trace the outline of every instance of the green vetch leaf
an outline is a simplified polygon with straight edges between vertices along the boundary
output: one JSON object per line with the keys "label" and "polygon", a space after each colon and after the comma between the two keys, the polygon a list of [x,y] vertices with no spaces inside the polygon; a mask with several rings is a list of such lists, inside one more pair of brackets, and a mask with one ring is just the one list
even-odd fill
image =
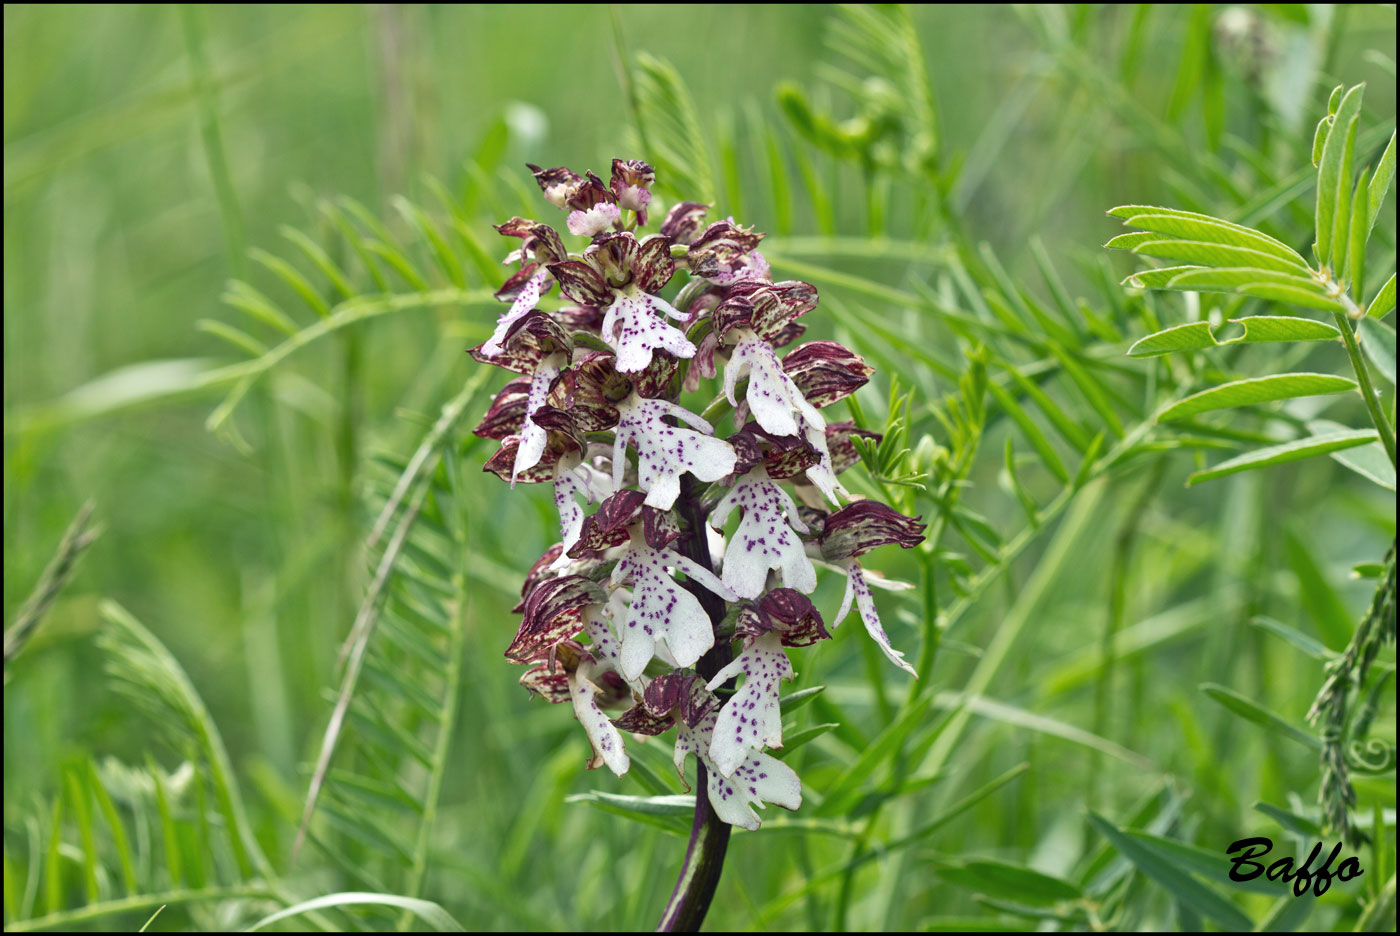
{"label": "green vetch leaf", "polygon": [[1021,866],[990,860],[974,860],[955,865],[938,865],[938,875],[944,879],[978,893],[1036,905],[1050,905],[1065,901],[1080,900],[1083,895],[1079,888],[1071,882]]}
{"label": "green vetch leaf", "polygon": [[[1315,241],[1319,263],[1326,263],[1332,254],[1332,242],[1338,209],[1339,185],[1343,175],[1343,162],[1347,149],[1354,148],[1355,130],[1353,123],[1360,111],[1365,85],[1356,85],[1346,92],[1338,106],[1333,127],[1324,144],[1318,167],[1317,193],[1315,217]],[[1346,146],[1349,138],[1352,147]]]}
{"label": "green vetch leaf", "polygon": [[1367,235],[1374,225],[1387,195],[1395,173],[1396,163],[1396,135],[1394,131],[1368,186],[1368,220]]}
{"label": "green vetch leaf", "polygon": [[1316,127],[1312,153],[1312,162],[1314,167],[1318,166],[1326,140],[1334,121],[1333,116],[1329,114],[1320,119]]}
{"label": "green vetch leaf", "polygon": [[1214,337],[1208,322],[1194,322],[1168,328],[1141,338],[1128,349],[1127,355],[1131,357],[1145,357],[1181,351],[1201,350],[1219,345]]}
{"label": "green vetch leaf", "polygon": [[1396,305],[1396,274],[1393,273],[1381,288],[1368,306],[1366,313],[1368,318],[1377,319],[1384,318]]}
{"label": "green vetch leaf", "polygon": [[1248,285],[1264,283],[1271,283],[1314,291],[1325,298],[1324,288],[1320,283],[1308,276],[1252,267],[1225,267],[1221,268],[1193,267],[1182,270],[1167,281],[1167,288],[1193,291],[1233,293]]}
{"label": "green vetch leaf", "polygon": [[1394,492],[1398,489],[1396,471],[1381,443],[1377,442],[1372,444],[1338,452],[1332,453],[1331,459],[1384,488]]}
{"label": "green vetch leaf", "polygon": [[1244,284],[1238,291],[1242,294],[1271,301],[1326,311],[1336,311],[1344,309],[1341,304],[1308,288],[1300,288],[1296,286],[1265,282]]}
{"label": "green vetch leaf", "polygon": [[1300,271],[1309,269],[1305,259],[1286,244],[1266,234],[1213,218],[1191,218],[1178,215],[1153,213],[1133,216],[1126,220],[1125,225],[1186,240],[1243,248],[1271,255],[1286,262]]}
{"label": "green vetch leaf", "polygon": [[1262,251],[1208,242],[1170,239],[1156,239],[1137,243],[1131,248],[1134,254],[1216,267],[1257,268],[1285,273],[1297,273],[1301,270],[1295,263]]}
{"label": "green vetch leaf", "polygon": [[1393,327],[1378,319],[1367,317],[1358,322],[1362,349],[1380,374],[1394,386],[1396,382],[1396,332]]}
{"label": "green vetch leaf", "polygon": [[1306,318],[1286,316],[1253,316],[1245,318],[1229,320],[1234,324],[1242,325],[1245,333],[1241,336],[1221,343],[1227,344],[1233,341],[1252,343],[1299,341],[1338,340],[1342,335],[1335,326]]}
{"label": "green vetch leaf", "polygon": [[1237,716],[1267,729],[1271,732],[1290,739],[1306,747],[1319,750],[1321,743],[1317,736],[1294,724],[1230,688],[1212,683],[1204,683],[1200,687],[1205,694]]}
{"label": "green vetch leaf", "polygon": [[466,932],[465,928],[440,906],[432,901],[390,894],[355,892],[346,892],[328,895],[304,901],[267,916],[250,926],[247,931],[254,932],[286,919],[319,910],[367,904],[394,907],[408,912],[418,917],[438,932]]}
{"label": "green vetch leaf", "polygon": [[1096,813],[1090,812],[1089,821],[1116,849],[1141,872],[1165,889],[1176,899],[1229,930],[1244,931],[1253,929],[1253,922],[1232,903],[1191,876],[1134,837],[1130,836]]}
{"label": "green vetch leaf", "polygon": [[1158,416],[1158,420],[1164,422],[1185,419],[1204,412],[1300,397],[1338,393],[1356,389],[1356,383],[1351,379],[1333,375],[1309,373],[1292,373],[1233,381],[1191,395],[1166,408]]}
{"label": "green vetch leaf", "polygon": [[1377,441],[1378,437],[1374,430],[1353,430],[1345,432],[1306,437],[1278,445],[1256,450],[1226,461],[1212,468],[1192,474],[1187,481],[1188,486],[1236,473],[1304,459],[1339,451]]}

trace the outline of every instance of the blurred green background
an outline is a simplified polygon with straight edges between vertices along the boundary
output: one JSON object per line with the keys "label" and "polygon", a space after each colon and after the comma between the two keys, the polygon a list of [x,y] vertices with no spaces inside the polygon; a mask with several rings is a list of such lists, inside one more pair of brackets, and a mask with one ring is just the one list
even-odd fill
{"label": "blurred green background", "polygon": [[[291,309],[297,297],[242,253],[249,246],[292,258],[283,225],[324,231],[320,201],[348,194],[404,233],[394,195],[431,204],[427,176],[447,184],[493,258],[506,251],[485,224],[527,210],[555,225],[562,219],[533,190],[523,162],[604,170],[611,156],[637,156],[609,10],[604,6],[6,7],[4,13],[5,621],[24,600],[79,505],[92,497],[104,532],[5,685],[6,921],[11,869],[32,861],[30,828],[76,758],[179,761],[101,675],[98,599],[114,598],[150,628],[184,666],[223,732],[262,846],[282,869],[336,679],[336,656],[368,579],[359,547],[374,516],[363,497],[376,452],[409,455],[431,417],[476,369],[463,351],[488,334],[492,308],[399,313],[356,328],[356,340],[312,346],[259,383],[231,420],[237,436],[204,429],[220,393],[178,389],[211,363],[237,359],[197,321],[233,318],[220,299],[231,276],[246,277]],[[950,856],[993,856],[1061,874],[1091,852],[1084,803],[1113,817],[1166,787],[1187,797],[1174,830],[1210,851],[1274,826],[1248,808],[1257,798],[1313,808],[1315,753],[1249,732],[1195,689],[1205,679],[1233,685],[1298,723],[1321,679],[1320,666],[1247,628],[1249,613],[1269,613],[1321,635],[1315,616],[1361,614],[1370,584],[1347,580],[1353,563],[1378,560],[1395,534],[1392,495],[1326,461],[1184,491],[1185,453],[1116,481],[1067,514],[1077,525],[990,697],[1122,745],[1138,759],[1113,758],[1056,729],[977,718],[928,803],[947,802],[1025,760],[1031,772],[920,847],[861,866],[846,923],[855,928],[918,927],[932,918],[971,913],[1006,921],[933,871]],[[912,14],[937,111],[939,156],[965,236],[992,245],[1014,278],[1032,275],[1034,234],[1075,292],[1099,307],[1098,245],[1119,230],[1102,212],[1121,203],[1172,204],[1224,213],[1282,191],[1257,222],[1299,247],[1311,226],[1311,187],[1277,187],[1307,164],[1314,123],[1335,83],[1369,81],[1363,126],[1394,126],[1394,7],[1083,7],[1033,9],[987,6],[916,8]],[[500,655],[517,623],[509,612],[521,574],[556,536],[547,490],[514,493],[476,470],[489,447],[466,455],[472,565],[462,700],[425,891],[471,928],[632,928],[650,926],[670,889],[684,840],[561,799],[580,790],[642,791],[582,768],[587,742],[566,710],[529,701]],[[917,250],[946,239],[924,183],[831,157],[790,129],[773,89],[789,79],[842,119],[851,107],[830,66],[825,6],[622,7],[623,56],[642,51],[670,62],[689,88],[716,167],[717,210],[770,233],[774,254],[903,288],[937,279]],[[768,901],[849,855],[845,837],[765,831],[736,836],[711,925],[801,927],[828,924],[837,884],[777,909]],[[795,661],[802,685],[828,684],[829,707],[804,710],[807,722],[850,721],[803,752],[803,781],[817,791],[886,724],[895,681],[873,694],[853,623]],[[1040,542],[976,606],[940,659],[933,689],[955,691],[1040,561]],[[818,311],[808,337],[841,337],[882,369],[861,399],[876,417],[893,370],[923,405],[953,388],[913,357]],[[1107,570],[1132,543],[1119,617],[1150,642],[1120,668],[1105,722],[1096,722],[1092,660],[1111,607]],[[826,296],[955,358],[957,338],[914,314],[814,277]],[[1003,432],[991,432],[967,500],[1000,527],[1018,515],[999,483]],[[881,596],[894,645],[919,654],[918,599]],[[356,887],[311,848],[298,865],[301,895]],[[885,812],[872,840],[893,842],[928,815],[917,795]],[[1141,925],[1177,920],[1167,902],[1143,884]],[[1394,269],[1394,214],[1388,207],[1373,270]],[[211,132],[227,159],[230,200],[222,205],[209,157]],[[1363,789],[1362,803],[1394,807],[1394,771]],[[913,557],[887,555],[876,565],[895,577],[918,578]],[[1342,366],[1339,349],[1324,349],[1306,370]],[[903,248],[852,249],[873,232]],[[803,171],[814,173],[830,205],[814,201]],[[833,609],[840,587],[826,582],[816,601]],[[920,426],[942,444],[939,426],[921,409]],[[1189,165],[1204,152],[1223,179]],[[166,920],[206,927],[229,917]],[[141,912],[105,922],[136,928]]]}

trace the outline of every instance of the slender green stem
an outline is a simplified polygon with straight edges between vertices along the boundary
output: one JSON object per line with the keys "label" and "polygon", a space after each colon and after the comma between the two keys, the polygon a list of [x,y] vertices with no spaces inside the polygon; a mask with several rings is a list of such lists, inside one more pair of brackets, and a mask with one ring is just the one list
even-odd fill
{"label": "slender green stem", "polygon": [[1358,382],[1358,389],[1362,396],[1371,419],[1381,439],[1392,466],[1396,466],[1397,459],[1395,434],[1380,403],[1359,345],[1356,339],[1353,323],[1345,312],[1334,311],[1334,318],[1341,333]]}

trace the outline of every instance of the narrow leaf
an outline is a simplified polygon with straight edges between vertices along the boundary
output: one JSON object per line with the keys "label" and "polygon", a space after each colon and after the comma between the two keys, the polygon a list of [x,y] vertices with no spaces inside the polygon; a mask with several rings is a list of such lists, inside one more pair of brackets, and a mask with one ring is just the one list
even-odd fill
{"label": "narrow leaf", "polygon": [[1338,185],[1342,175],[1342,164],[1347,137],[1351,139],[1354,147],[1355,129],[1351,124],[1360,111],[1364,85],[1356,85],[1345,93],[1336,111],[1334,129],[1342,132],[1330,132],[1324,144],[1318,170],[1315,221],[1315,240],[1319,263],[1326,263],[1330,256],[1337,209]]}
{"label": "narrow leaf", "polygon": [[1356,430],[1347,432],[1308,437],[1250,452],[1222,463],[1211,469],[1195,473],[1188,478],[1187,486],[1193,485],[1243,471],[1314,457],[1376,441],[1377,435],[1374,430]]}
{"label": "narrow leaf", "polygon": [[1079,888],[1071,882],[1021,866],[990,860],[974,860],[958,865],[940,865],[937,873],[944,879],[978,893],[1041,906],[1081,899],[1083,895]]}
{"label": "narrow leaf", "polygon": [[1244,329],[1244,336],[1230,340],[1250,343],[1332,340],[1340,339],[1341,334],[1335,326],[1306,318],[1283,316],[1253,316],[1241,319],[1232,319],[1232,323],[1241,325]]}
{"label": "narrow leaf", "polygon": [[1377,219],[1388,192],[1395,173],[1396,163],[1396,138],[1394,130],[1368,187],[1368,236]]}
{"label": "narrow leaf", "polygon": [[1396,305],[1396,276],[1393,272],[1391,276],[1378,292],[1369,305],[1366,314],[1368,318],[1377,319],[1384,318]]}
{"label": "narrow leaf", "polygon": [[1216,346],[1218,343],[1212,334],[1209,322],[1194,322],[1168,328],[1144,337],[1133,344],[1127,351],[1129,357],[1147,357],[1181,351],[1200,350]]}
{"label": "narrow leaf", "polygon": [[1355,389],[1356,383],[1351,379],[1333,375],[1305,373],[1292,373],[1233,381],[1186,397],[1161,412],[1158,421],[1172,421],[1184,419],[1205,412],[1221,409],[1314,395],[1338,393]]}
{"label": "narrow leaf", "polygon": [[1200,688],[1209,697],[1239,717],[1268,729],[1272,733],[1288,738],[1306,747],[1317,749],[1322,744],[1317,737],[1230,688],[1212,683],[1204,683]]}
{"label": "narrow leaf", "polygon": [[1217,267],[1254,267],[1286,273],[1296,273],[1300,268],[1294,263],[1271,254],[1247,248],[1200,241],[1169,239],[1155,239],[1136,244],[1132,249],[1135,254]]}
{"label": "narrow leaf", "polygon": [[1121,831],[1101,816],[1091,812],[1089,818],[1094,827],[1112,843],[1138,870],[1164,888],[1175,898],[1229,930],[1244,931],[1253,929],[1252,921],[1233,904],[1177,867],[1175,863],[1166,860],[1134,838]]}
{"label": "narrow leaf", "polygon": [[1380,374],[1394,386],[1396,382],[1396,331],[1392,326],[1378,319],[1367,317],[1360,320],[1358,324],[1362,349]]}
{"label": "narrow leaf", "polygon": [[1246,248],[1274,256],[1303,271],[1309,268],[1302,256],[1282,242],[1263,233],[1216,219],[1187,218],[1169,214],[1146,214],[1130,217],[1125,225],[1182,239]]}

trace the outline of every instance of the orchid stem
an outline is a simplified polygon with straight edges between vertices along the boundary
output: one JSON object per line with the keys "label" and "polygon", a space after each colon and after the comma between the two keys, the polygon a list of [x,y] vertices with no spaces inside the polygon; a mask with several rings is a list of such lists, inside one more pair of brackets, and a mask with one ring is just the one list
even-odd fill
{"label": "orchid stem", "polygon": [[[700,929],[719,883],[732,826],[720,819],[710,807],[708,799],[708,776],[704,763],[697,757],[696,803],[691,835],[678,880],[657,927],[657,932],[695,932]],[[682,490],[677,506],[686,528],[680,543],[682,553],[707,569],[712,567],[700,498],[700,486],[691,475],[682,477]],[[698,661],[697,670],[708,681],[732,660],[730,640],[717,634],[715,645]],[[724,618],[725,606],[722,599],[691,581],[684,586],[696,596],[716,628]]]}

